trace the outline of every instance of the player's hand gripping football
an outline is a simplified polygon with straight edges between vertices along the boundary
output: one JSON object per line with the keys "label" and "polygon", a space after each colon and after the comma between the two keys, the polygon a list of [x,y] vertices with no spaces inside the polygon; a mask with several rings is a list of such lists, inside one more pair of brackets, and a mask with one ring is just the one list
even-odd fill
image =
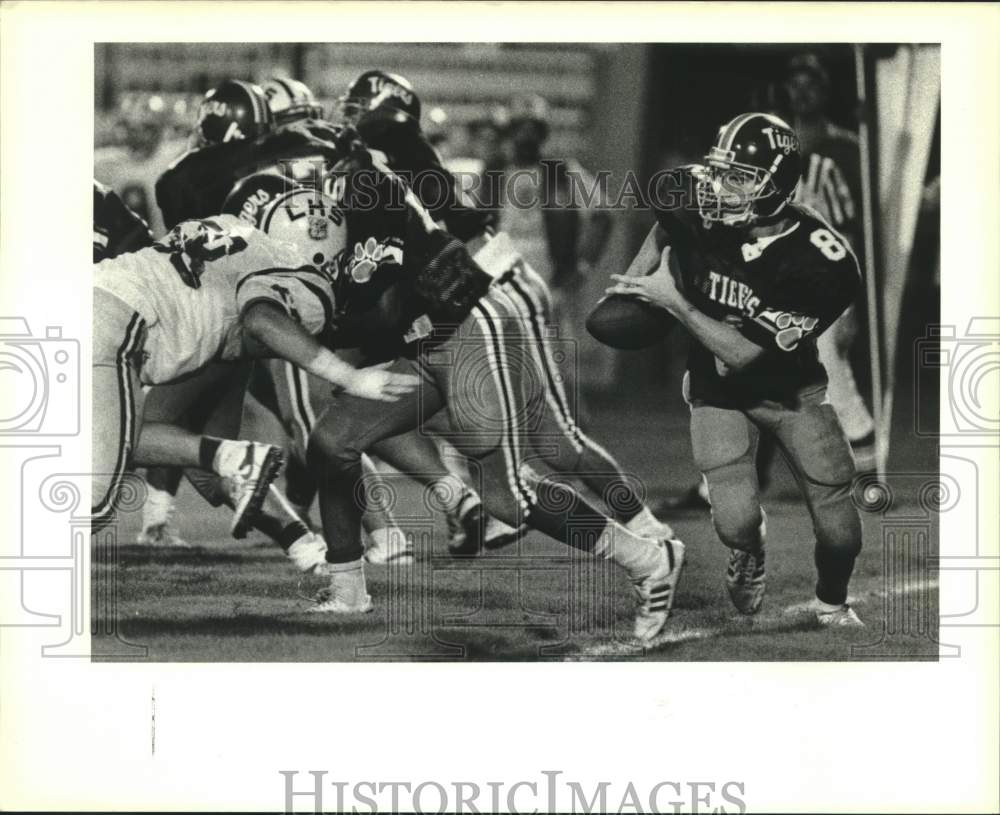
{"label": "player's hand gripping football", "polygon": [[395,373],[383,369],[383,366],[375,366],[368,368],[360,369],[351,374],[343,384],[345,391],[352,395],[373,400],[393,402],[416,389],[421,379],[416,375]]}
{"label": "player's hand gripping football", "polygon": [[607,294],[617,294],[634,297],[641,301],[666,310],[676,316],[680,311],[688,306],[688,302],[678,287],[669,266],[669,254],[672,248],[665,246],[661,253],[660,264],[654,272],[646,276],[611,275],[614,285],[605,290]]}

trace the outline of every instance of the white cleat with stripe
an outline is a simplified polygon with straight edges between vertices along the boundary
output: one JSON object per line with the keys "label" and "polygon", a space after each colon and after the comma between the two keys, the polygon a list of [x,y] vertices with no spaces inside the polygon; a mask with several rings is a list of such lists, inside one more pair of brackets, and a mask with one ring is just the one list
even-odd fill
{"label": "white cleat with stripe", "polygon": [[646,576],[632,581],[639,604],[636,614],[634,626],[634,636],[641,641],[651,640],[663,629],[672,608],[677,586],[684,563],[685,549],[684,545],[679,539],[657,541],[656,545],[659,549],[659,563],[652,573]]}
{"label": "white cleat with stripe", "polygon": [[283,462],[283,452],[281,448],[273,445],[250,441],[223,440],[215,456],[214,469],[221,476],[234,510],[231,528],[232,537],[239,539],[245,536],[267,495],[271,484],[277,476]]}
{"label": "white cleat with stripe", "polygon": [[369,613],[373,608],[371,598],[367,591],[362,560],[353,563],[341,564],[326,564],[316,573],[329,575],[330,582],[328,587],[319,591],[315,599],[316,605],[309,609],[309,613],[329,613],[340,614]]}
{"label": "white cleat with stripe", "polygon": [[846,603],[839,608],[832,610],[816,609],[816,617],[817,621],[821,626],[830,628],[837,627],[866,627],[851,606]]}

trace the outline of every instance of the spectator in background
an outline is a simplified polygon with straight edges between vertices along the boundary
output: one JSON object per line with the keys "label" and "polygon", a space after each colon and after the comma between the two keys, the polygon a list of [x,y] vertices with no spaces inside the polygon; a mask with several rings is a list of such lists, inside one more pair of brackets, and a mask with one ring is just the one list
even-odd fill
{"label": "spectator in background", "polygon": [[[822,63],[814,54],[796,55],[789,63],[785,84],[792,124],[798,135],[803,159],[802,178],[795,199],[815,209],[846,238],[860,260],[863,252],[863,229],[861,217],[861,167],[858,140],[855,134],[834,125],[828,118],[830,78]],[[836,411],[853,450],[859,470],[872,470],[875,464],[874,421],[857,387],[849,358],[850,350],[858,335],[857,303],[848,309],[817,341],[820,358],[829,377],[828,398]]]}
{"label": "spectator in background", "polygon": [[511,157],[501,172],[490,178],[485,190],[490,206],[499,210],[498,227],[507,233],[524,258],[549,285],[553,294],[556,319],[562,338],[576,333],[569,328],[582,322],[576,297],[583,275],[601,257],[612,225],[608,213],[596,208],[599,199],[594,191],[595,179],[573,158],[548,159],[543,157],[543,148],[550,131],[548,105],[542,97],[531,95],[512,101],[506,134]]}
{"label": "spectator in background", "polygon": [[506,109],[499,106],[470,120],[465,128],[464,153],[460,156],[451,156],[446,159],[445,165],[459,180],[463,189],[480,205],[484,205],[488,196],[484,196],[483,191],[486,185],[487,174],[500,174],[508,161],[503,152],[502,134],[506,127],[508,116]]}

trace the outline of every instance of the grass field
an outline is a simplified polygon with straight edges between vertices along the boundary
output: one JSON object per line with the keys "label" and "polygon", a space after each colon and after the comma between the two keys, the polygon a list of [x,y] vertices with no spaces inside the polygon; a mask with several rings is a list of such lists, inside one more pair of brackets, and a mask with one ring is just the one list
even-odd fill
{"label": "grass field", "polygon": [[[688,546],[688,557],[671,620],[661,637],[644,650],[629,641],[633,602],[628,584],[619,571],[570,554],[565,547],[535,534],[515,546],[472,561],[454,562],[446,552],[443,519],[401,521],[401,526],[417,533],[418,564],[409,568],[379,566],[366,568],[375,610],[367,615],[336,616],[307,614],[311,596],[325,581],[299,575],[274,545],[252,537],[240,543],[227,537],[228,513],[209,509],[185,484],[179,500],[177,524],[194,549],[153,549],[131,545],[139,526],[138,513],[121,518],[117,566],[94,560],[94,615],[94,659],[141,659],[157,661],[333,661],[401,659],[504,660],[640,659],[645,660],[789,660],[936,659],[937,583],[925,561],[937,551],[934,529],[920,540],[920,523],[903,543],[897,535],[886,555],[886,516],[864,512],[865,546],[857,565],[850,595],[867,628],[837,631],[819,630],[811,615],[789,609],[813,597],[812,536],[808,517],[782,464],[765,499],[769,530],[769,585],[763,612],[753,619],[742,618],[732,609],[722,582],[728,551],[715,539],[707,513],[689,513],[669,519]],[[638,411],[626,421],[600,412],[602,439],[612,438],[627,470],[647,476],[651,495],[682,487],[693,477],[683,415],[667,418],[664,432],[652,436]],[[416,485],[404,489],[399,511],[404,517],[422,505]],[[670,469],[655,464],[664,461],[681,462]],[[898,491],[896,504],[909,498]]]}

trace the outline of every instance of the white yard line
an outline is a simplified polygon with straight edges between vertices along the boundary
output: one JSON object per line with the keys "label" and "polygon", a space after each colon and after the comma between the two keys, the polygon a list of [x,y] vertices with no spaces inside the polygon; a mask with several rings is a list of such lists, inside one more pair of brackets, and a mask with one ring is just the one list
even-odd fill
{"label": "white yard line", "polygon": [[[772,629],[776,632],[786,629],[799,618],[807,616],[809,612],[806,602],[785,607],[777,612],[764,612],[743,621],[737,617],[724,625],[689,628],[672,628],[668,621],[667,629],[645,646],[645,653],[657,651],[663,647],[737,633],[742,625],[749,631],[758,632]],[[881,600],[889,596],[904,596],[938,590],[938,581],[934,579],[923,582],[910,584],[888,593],[882,588],[865,591],[848,597],[849,604],[863,606],[874,600]],[[582,655],[568,658],[626,656],[635,654],[637,648],[635,644],[619,642],[607,642],[584,648]]]}

